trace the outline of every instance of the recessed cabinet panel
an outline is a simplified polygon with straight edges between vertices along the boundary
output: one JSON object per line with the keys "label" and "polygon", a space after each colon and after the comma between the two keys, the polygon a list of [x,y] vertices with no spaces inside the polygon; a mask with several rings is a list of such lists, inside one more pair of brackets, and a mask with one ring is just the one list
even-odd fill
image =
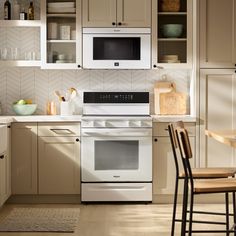
{"label": "recessed cabinet panel", "polygon": [[201,96],[200,97],[200,116],[201,124],[200,147],[201,145],[200,154],[200,158],[202,167],[222,167],[226,166],[230,167],[234,162],[235,158],[235,154],[234,149],[224,144],[218,142],[212,138],[205,136],[205,129],[214,130],[231,130],[235,125],[236,118],[235,115],[234,110],[236,103],[234,93],[236,91],[236,87],[234,83],[236,77],[234,71],[235,70],[205,70],[201,72],[200,85]]}
{"label": "recessed cabinet panel", "polygon": [[76,141],[77,137],[39,137],[39,154],[38,158],[39,168],[39,194],[80,194],[80,142]]}
{"label": "recessed cabinet panel", "polygon": [[37,123],[13,123],[12,126],[12,140],[11,138],[12,146],[12,194],[37,194]]}
{"label": "recessed cabinet panel", "polygon": [[200,23],[200,28],[199,32],[200,36],[200,68],[234,68],[236,63],[235,58],[235,15],[236,11],[235,6],[235,0],[200,0],[200,13],[199,17]]}
{"label": "recessed cabinet panel", "polygon": [[118,27],[120,22],[122,24],[119,26],[126,27],[151,27],[151,16],[150,18],[151,12],[151,0],[117,0],[117,17]]}
{"label": "recessed cabinet panel", "polygon": [[116,23],[116,0],[83,0],[83,27],[113,27],[115,26],[111,23]]}

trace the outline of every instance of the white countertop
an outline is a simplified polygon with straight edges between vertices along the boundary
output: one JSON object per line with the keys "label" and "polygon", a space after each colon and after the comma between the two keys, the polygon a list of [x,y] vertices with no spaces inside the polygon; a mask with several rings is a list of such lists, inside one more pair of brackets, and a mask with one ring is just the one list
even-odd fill
{"label": "white countertop", "polygon": [[188,122],[196,122],[197,120],[197,118],[189,115],[180,115],[178,116],[174,115],[152,115],[153,121],[154,122],[175,122],[179,121]]}
{"label": "white countertop", "polygon": [[[64,122],[62,121],[69,122],[81,122],[82,116],[80,115],[67,116],[63,116],[57,115],[58,116],[40,115],[33,115],[31,116],[0,116],[0,123],[22,122]],[[153,122],[173,122],[181,120],[185,122],[196,122],[197,118],[192,116],[187,115],[183,116],[165,116],[151,115]]]}
{"label": "white countertop", "polygon": [[39,115],[34,115],[30,116],[0,116],[0,123],[4,123],[19,122],[64,122],[62,121],[69,122],[80,122],[82,117],[81,115],[67,116],[59,116]]}

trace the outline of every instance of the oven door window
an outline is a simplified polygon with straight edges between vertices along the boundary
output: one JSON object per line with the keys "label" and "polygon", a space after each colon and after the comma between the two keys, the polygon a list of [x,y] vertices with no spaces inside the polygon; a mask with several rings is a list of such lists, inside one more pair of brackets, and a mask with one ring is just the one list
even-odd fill
{"label": "oven door window", "polygon": [[141,53],[140,50],[141,46],[141,42],[140,37],[94,37],[93,40],[93,60],[140,60]]}
{"label": "oven door window", "polygon": [[138,170],[139,168],[139,141],[134,141],[130,140],[128,141],[95,141],[95,170],[99,171],[100,170]]}

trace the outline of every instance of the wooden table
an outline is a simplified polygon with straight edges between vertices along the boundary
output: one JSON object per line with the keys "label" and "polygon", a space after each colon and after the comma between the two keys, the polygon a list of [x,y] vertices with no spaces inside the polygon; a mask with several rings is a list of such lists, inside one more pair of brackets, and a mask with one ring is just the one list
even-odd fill
{"label": "wooden table", "polygon": [[220,142],[230,146],[234,148],[236,148],[236,130],[219,130],[214,131],[206,130],[205,133],[207,136],[211,137]]}

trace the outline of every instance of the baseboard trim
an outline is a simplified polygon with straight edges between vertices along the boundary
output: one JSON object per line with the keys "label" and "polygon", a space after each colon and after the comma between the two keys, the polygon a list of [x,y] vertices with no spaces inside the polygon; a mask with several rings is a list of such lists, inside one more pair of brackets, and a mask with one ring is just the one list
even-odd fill
{"label": "baseboard trim", "polygon": [[7,201],[7,203],[22,204],[55,204],[76,204],[81,203],[81,196],[79,195],[12,195]]}

